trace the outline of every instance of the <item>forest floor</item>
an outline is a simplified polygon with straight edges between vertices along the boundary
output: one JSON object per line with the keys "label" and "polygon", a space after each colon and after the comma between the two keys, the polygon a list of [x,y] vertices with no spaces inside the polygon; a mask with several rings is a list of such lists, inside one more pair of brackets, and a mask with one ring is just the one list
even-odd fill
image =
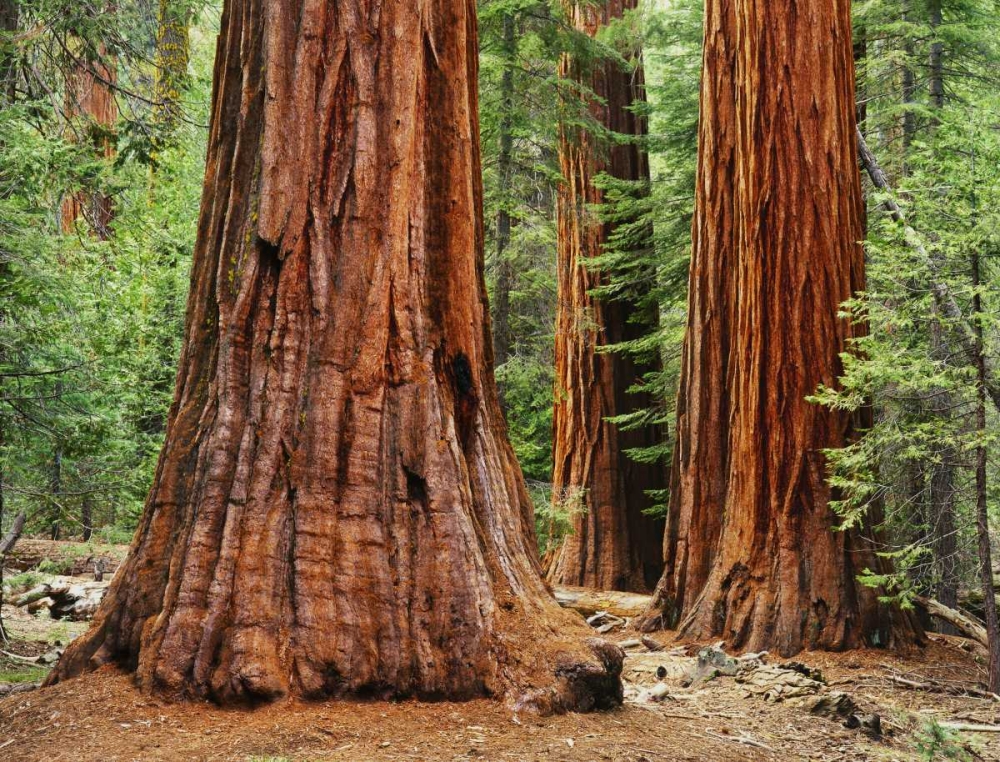
{"label": "forest floor", "polygon": [[[331,701],[320,703],[285,701],[254,709],[222,709],[210,704],[173,704],[137,692],[128,676],[109,668],[82,679],[0,699],[0,760],[6,762],[231,760],[241,762],[319,762],[325,760],[615,760],[635,762],[661,760],[820,760],[832,762],[951,759],[1000,760],[1000,733],[947,729],[948,725],[1000,726],[1000,701],[949,693],[977,687],[984,677],[981,657],[962,639],[934,636],[927,647],[906,655],[870,650],[839,654],[807,653],[798,660],[822,671],[828,689],[849,694],[861,715],[879,714],[884,734],[877,739],[787,702],[772,702],[751,694],[734,677],[719,677],[684,688],[681,676],[695,665],[696,644],[677,650],[668,632],[656,636],[669,650],[626,659],[626,704],[608,713],[541,718],[512,711],[499,702],[485,700],[457,703]],[[3,615],[13,639],[2,650],[25,657],[39,656],[81,631],[85,624],[54,621],[5,605]],[[39,680],[48,669],[0,654],[0,683]],[[667,665],[662,682],[641,672],[649,660]],[[659,682],[667,696],[652,701],[649,689]],[[901,680],[934,686],[938,693],[906,686]],[[620,641],[634,636],[626,631],[610,636]]]}

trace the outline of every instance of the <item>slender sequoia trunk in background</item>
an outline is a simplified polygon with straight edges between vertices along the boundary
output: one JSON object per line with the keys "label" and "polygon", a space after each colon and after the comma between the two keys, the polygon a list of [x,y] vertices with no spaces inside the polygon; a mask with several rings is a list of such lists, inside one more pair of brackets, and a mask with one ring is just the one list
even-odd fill
{"label": "slender sequoia trunk in background", "polygon": [[500,124],[498,171],[500,179],[501,205],[498,213],[495,251],[497,275],[493,308],[494,324],[493,333],[496,366],[503,365],[510,358],[513,342],[510,323],[510,297],[514,284],[515,274],[513,266],[506,257],[512,229],[512,220],[508,207],[513,171],[513,124],[514,72],[516,50],[515,19],[510,13],[503,16],[503,37],[504,69],[501,81],[501,99],[504,111]]}
{"label": "slender sequoia trunk in background", "polygon": [[[735,648],[767,649],[786,655],[808,648],[840,649],[868,643],[881,645],[915,639],[918,625],[911,617],[878,602],[878,592],[864,587],[855,578],[864,569],[885,569],[865,531],[835,532],[823,449],[844,446],[860,424],[850,416],[805,401],[820,384],[835,385],[841,369],[839,357],[858,328],[837,315],[841,304],[863,287],[862,198],[855,143],[855,88],[849,0],[819,0],[804,7],[789,0],[732,0],[730,8],[710,9],[706,31],[706,88],[713,88],[713,74],[729,62],[711,58],[715,50],[727,55],[738,40],[734,66],[735,116],[719,133],[702,126],[701,163],[732,155],[732,217],[707,218],[707,225],[731,223],[732,264],[719,273],[723,329],[702,352],[721,352],[726,361],[725,374],[703,382],[729,386],[729,428],[718,450],[701,458],[681,458],[680,499],[685,485],[708,483],[718,476],[703,465],[726,463],[724,498],[704,521],[722,521],[716,548],[687,548],[688,555],[714,558],[701,590],[686,588],[680,613],[682,634],[699,639],[722,636]],[[727,174],[701,171],[698,220],[708,214],[705,185],[728,184]],[[643,624],[660,623],[676,604],[659,595]],[[720,258],[703,262],[695,256],[693,283],[727,264]],[[702,292],[692,291],[693,330],[699,332]],[[688,376],[684,395],[703,394]],[[689,347],[705,339],[690,335]]]}
{"label": "slender sequoia trunk in background", "polygon": [[[163,151],[175,143],[177,129],[184,116],[182,98],[188,84],[188,68],[190,60],[190,31],[191,13],[189,0],[159,0],[158,31],[156,49],[156,77],[154,94],[152,144],[148,205],[155,208]],[[157,245],[156,253],[165,270],[173,274],[179,264],[180,252],[166,238]],[[170,332],[161,331],[155,339],[163,367],[171,367],[175,360],[174,338]],[[172,292],[167,298],[152,305],[151,309],[159,311],[165,324],[173,325],[178,313],[177,299]],[[160,409],[145,416],[144,430],[152,435],[165,431],[167,410]],[[167,398],[171,391],[173,379],[167,374],[160,374],[153,380],[152,389]],[[144,296],[142,308],[144,313],[151,307]],[[174,278],[173,283],[177,284],[179,279]]]}
{"label": "slender sequoia trunk in background", "polygon": [[[62,511],[61,499],[63,476],[63,454],[62,441],[56,433],[56,438],[53,444],[53,450],[52,463],[49,478],[49,487],[51,507],[50,538],[54,541],[59,541],[61,533]],[[60,379],[54,384],[53,395],[56,400],[61,400],[64,393],[64,382]]]}
{"label": "slender sequoia trunk in background", "polygon": [[83,542],[89,542],[93,533],[93,504],[90,495],[86,495],[82,498],[81,509],[81,535]]}
{"label": "slender sequoia trunk in background", "polygon": [[[627,449],[654,446],[664,433],[653,427],[624,432],[606,419],[652,406],[654,402],[647,393],[630,394],[628,390],[655,366],[638,364],[630,355],[601,353],[601,347],[642,337],[658,319],[655,313],[639,316],[639,307],[625,301],[597,300],[590,292],[605,282],[605,276],[591,267],[588,260],[600,254],[613,229],[595,218],[590,206],[602,202],[602,194],[592,183],[601,171],[625,180],[649,180],[647,156],[635,144],[605,146],[585,130],[563,125],[560,146],[560,156],[563,178],[558,205],[558,296],[555,361],[554,455],[553,500],[573,510],[572,531],[552,562],[549,577],[554,583],[612,590],[643,590],[654,586],[662,571],[662,523],[643,514],[653,502],[646,492],[665,488],[665,469],[659,464],[637,464],[626,455]],[[603,102],[591,100],[589,114],[603,127],[624,135],[644,135],[645,121],[630,110],[630,105],[645,98],[642,69],[629,73],[613,60],[598,61],[589,72],[569,55],[561,63],[561,77],[585,83]],[[594,5],[574,5],[569,9],[574,27],[592,36],[611,21],[636,6],[636,0],[610,0]]]}
{"label": "slender sequoia trunk in background", "polygon": [[[78,50],[66,83],[66,117],[70,122],[74,140],[88,142],[93,145],[96,155],[109,159],[114,157],[116,149],[114,133],[119,114],[115,93],[117,82],[117,62],[102,43],[92,61],[85,50]],[[99,192],[80,191],[66,196],[63,201],[61,218],[62,228],[65,233],[73,232],[77,220],[83,218],[99,239],[106,240],[111,234],[110,226],[114,216],[113,199]]]}
{"label": "slender sequoia trunk in background", "polygon": [[[933,512],[931,530],[933,559],[936,582],[934,594],[938,601],[951,608],[957,608],[959,579],[956,515],[956,500],[957,496],[956,473],[961,456],[954,446],[946,446],[939,455],[939,461],[931,464],[930,483],[930,499]],[[944,104],[943,46],[938,40],[931,44],[929,59],[929,97],[932,114],[931,128],[935,129],[939,121],[938,115]],[[932,353],[936,360],[947,361],[952,353],[941,322],[941,310],[935,309],[937,318],[930,325]],[[954,402],[951,394],[942,389],[932,389],[930,395],[932,412],[939,420],[951,421],[954,414]],[[940,0],[928,0],[929,25],[935,35],[942,22]],[[945,625],[939,629],[946,633],[954,632],[952,627]]]}
{"label": "slender sequoia trunk in background", "polygon": [[378,4],[354,0],[226,0],[218,51],[205,190],[176,395],[152,492],[132,546],[89,632],[72,643],[48,682],[56,682],[113,660],[135,671],[140,686],[175,696],[206,696],[222,702],[347,694],[463,698],[492,693],[541,710],[587,709],[620,703],[621,651],[602,641],[584,641],[588,631],[576,615],[561,610],[545,589],[534,544],[532,507],[502,421],[495,386],[483,273],[482,197],[477,114],[477,44],[474,0],[439,0]]}
{"label": "slender sequoia trunk in background", "polygon": [[[6,38],[0,46],[0,107],[8,106],[14,103],[16,96],[16,71],[10,49],[5,46]],[[13,0],[0,0],[0,31],[7,37],[17,32],[19,19],[19,7]],[[0,406],[0,534],[2,534],[5,508],[3,453],[6,443],[6,423],[5,410]],[[11,277],[10,265],[5,255],[0,255],[0,289],[6,292],[6,283]],[[0,301],[0,330],[8,320],[7,305]],[[4,344],[0,341],[0,367],[7,362]],[[0,376],[0,397],[5,396],[5,380]],[[5,188],[13,187],[11,183],[2,181],[0,187]]]}
{"label": "slender sequoia trunk in background", "polygon": [[[1000,691],[1000,624],[993,581],[992,551],[989,525],[987,481],[988,473],[988,451],[985,443],[980,443],[976,449],[976,522],[980,575],[984,596],[984,613],[989,653],[988,676],[988,690],[994,693]],[[982,298],[979,290],[981,283],[981,259],[977,250],[972,258],[974,324],[976,337],[977,361],[976,366],[978,386],[977,392],[976,427],[978,435],[985,437],[987,423],[986,412],[987,401],[985,347],[984,343]]]}
{"label": "slender sequoia trunk in background", "polygon": [[734,79],[737,51],[735,41],[735,5],[733,0],[709,0],[705,5],[703,61],[700,102],[699,145],[695,209],[692,228],[693,249],[690,269],[688,316],[676,409],[677,433],[671,477],[669,510],[664,541],[665,572],[655,590],[651,613],[644,623],[646,629],[676,626],[679,613],[691,603],[705,585],[720,534],[727,487],[730,412],[729,375],[729,340],[735,325],[734,281],[736,246],[736,88]]}
{"label": "slender sequoia trunk in background", "polygon": [[[902,118],[902,143],[903,159],[901,163],[903,175],[909,174],[909,151],[916,133],[916,115],[915,111],[916,101],[916,87],[915,74],[913,68],[914,58],[913,41],[908,36],[903,45],[903,61],[901,67],[901,98],[903,107]],[[912,20],[913,14],[910,7],[910,0],[903,0],[902,9],[902,18],[904,25]]]}
{"label": "slender sequoia trunk in background", "polygon": [[[866,84],[867,76],[867,65],[868,43],[867,29],[862,23],[855,28],[853,43],[853,57],[856,74],[856,110],[858,127],[864,132],[867,119],[867,109],[868,89]],[[867,214],[864,225],[867,232]]]}

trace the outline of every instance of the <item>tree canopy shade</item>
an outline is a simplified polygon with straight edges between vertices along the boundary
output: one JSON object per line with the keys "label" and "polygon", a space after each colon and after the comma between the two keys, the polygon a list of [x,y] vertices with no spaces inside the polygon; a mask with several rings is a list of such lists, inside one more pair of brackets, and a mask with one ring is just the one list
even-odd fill
{"label": "tree canopy shade", "polygon": [[863,207],[855,141],[854,78],[850,9],[848,0],[822,0],[801,8],[789,0],[709,0],[706,16],[700,155],[685,373],[679,407],[679,469],[671,499],[678,515],[672,518],[665,550],[677,573],[664,575],[646,624],[679,622],[683,634],[698,638],[723,636],[735,646],[791,654],[808,647],[833,649],[914,641],[920,629],[909,614],[879,603],[877,591],[857,581],[862,571],[884,569],[870,531],[855,527],[836,533],[824,449],[843,447],[867,424],[859,414],[823,407],[806,400],[821,385],[834,388],[842,371],[840,356],[863,327],[838,315],[840,305],[864,288]]}
{"label": "tree canopy shade", "polygon": [[177,388],[155,482],[130,552],[89,632],[71,645],[49,680],[54,683],[110,661],[126,665],[144,688],[226,702],[349,694],[462,698],[491,693],[542,711],[603,708],[621,701],[621,650],[601,641],[585,641],[587,629],[547,595],[533,545],[532,508],[503,424],[496,392],[483,276],[482,199],[477,119],[475,6],[473,0],[430,0],[385,4],[350,0],[226,0],[217,57],[205,188]]}

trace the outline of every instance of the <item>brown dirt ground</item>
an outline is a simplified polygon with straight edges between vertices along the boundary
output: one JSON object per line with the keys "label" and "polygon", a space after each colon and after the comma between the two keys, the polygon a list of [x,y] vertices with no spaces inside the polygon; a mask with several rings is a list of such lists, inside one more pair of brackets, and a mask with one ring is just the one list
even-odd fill
{"label": "brown dirt ground", "polygon": [[[929,646],[906,656],[873,650],[836,654],[808,653],[798,659],[823,671],[832,689],[848,692],[865,712],[881,715],[886,737],[877,742],[832,720],[808,715],[793,707],[746,697],[733,678],[720,678],[699,687],[685,688],[669,676],[670,698],[662,703],[648,703],[635,686],[627,686],[627,705],[611,713],[544,718],[516,714],[498,702],[482,700],[459,704],[410,701],[388,703],[287,701],[253,709],[222,709],[210,704],[172,704],[138,693],[127,676],[110,669],[51,688],[0,699],[0,762],[233,760],[239,762],[288,762],[432,760],[614,760],[622,762],[764,760],[821,760],[825,762],[918,762],[917,741],[928,720],[1000,725],[1000,702],[907,689],[892,683],[893,675],[959,687],[977,685],[984,679],[983,660],[962,639],[934,636]],[[5,606],[3,614],[14,640],[2,649],[26,656],[40,655],[84,630],[87,624],[56,622]],[[961,733],[953,739],[969,760],[1000,760],[1000,733]],[[656,637],[672,648],[669,632]],[[23,666],[14,661],[0,669]],[[633,637],[620,632],[614,639]]]}
{"label": "brown dirt ground", "polygon": [[[172,704],[138,693],[127,676],[110,669],[48,689],[0,700],[0,759],[4,762],[211,760],[318,762],[322,760],[626,760],[634,762],[661,760],[731,760],[918,761],[914,735],[926,715],[944,720],[991,724],[1000,722],[1000,703],[974,698],[933,694],[893,687],[892,674],[970,685],[982,676],[975,657],[956,646],[957,640],[939,639],[919,653],[904,657],[877,651],[805,655],[802,661],[822,669],[834,688],[849,692],[864,710],[880,713],[888,735],[875,742],[830,720],[810,716],[788,706],[744,697],[735,681],[723,677],[694,690],[671,686],[671,699],[660,705],[632,700],[614,713],[543,718],[516,714],[495,701],[481,700],[460,704],[407,701],[395,703],[328,702],[310,704],[290,700],[254,709],[223,709],[207,704]],[[961,743],[979,759],[1000,760],[1000,734],[962,734]]]}

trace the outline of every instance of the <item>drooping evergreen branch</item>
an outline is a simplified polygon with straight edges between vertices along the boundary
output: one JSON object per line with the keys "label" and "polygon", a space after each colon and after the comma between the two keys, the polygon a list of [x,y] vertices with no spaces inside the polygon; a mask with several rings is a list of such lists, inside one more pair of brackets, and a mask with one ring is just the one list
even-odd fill
{"label": "drooping evergreen branch", "polygon": [[[905,243],[919,256],[930,275],[930,289],[936,306],[949,321],[950,331],[961,352],[963,360],[969,367],[975,367],[979,360],[975,330],[962,311],[950,288],[941,276],[940,268],[925,246],[919,234],[908,222],[902,210],[894,198],[893,190],[885,173],[867,143],[861,131],[858,127],[856,133],[860,161],[875,187],[886,195],[881,204],[891,218],[903,228]],[[995,407],[1000,411],[1000,381],[994,363],[986,357],[985,385],[986,391]]]}

